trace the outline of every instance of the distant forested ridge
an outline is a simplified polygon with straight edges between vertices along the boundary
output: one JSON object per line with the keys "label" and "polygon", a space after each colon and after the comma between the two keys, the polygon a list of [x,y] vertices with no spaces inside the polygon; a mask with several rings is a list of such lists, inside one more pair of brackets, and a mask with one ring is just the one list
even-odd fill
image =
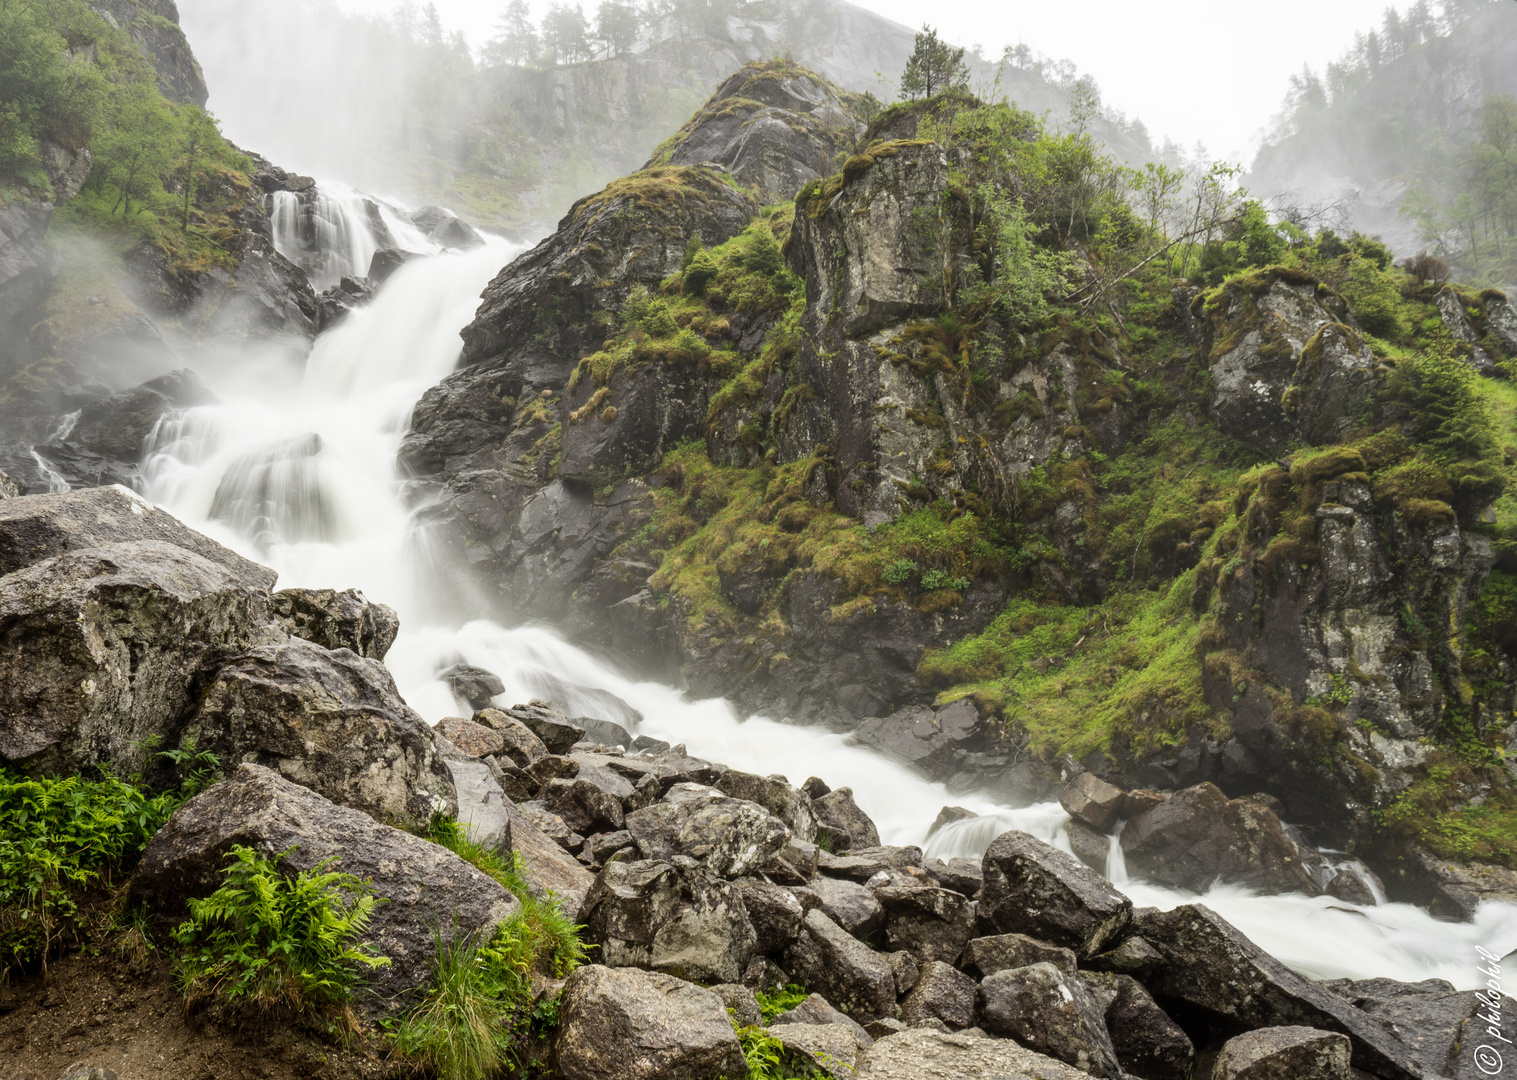
{"label": "distant forested ridge", "polygon": [[1517,5],[1507,0],[1447,0],[1436,7],[1420,0],[1403,12],[1388,10],[1380,27],[1358,36],[1354,47],[1320,73],[1305,69],[1292,79],[1285,107],[1254,163],[1248,183],[1254,191],[1327,201],[1340,200],[1356,227],[1383,233],[1402,255],[1425,249],[1457,266],[1462,279],[1493,284],[1517,282]]}

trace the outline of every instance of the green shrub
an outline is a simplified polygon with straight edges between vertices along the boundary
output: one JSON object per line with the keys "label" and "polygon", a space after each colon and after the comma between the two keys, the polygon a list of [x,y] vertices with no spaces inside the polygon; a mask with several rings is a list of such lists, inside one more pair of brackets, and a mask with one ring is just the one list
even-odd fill
{"label": "green shrub", "polygon": [[903,558],[896,560],[888,565],[881,574],[882,579],[891,585],[903,585],[909,582],[916,573],[918,564],[913,560]]}
{"label": "green shrub", "polygon": [[183,951],[176,961],[176,975],[188,1002],[214,998],[235,1006],[310,1019],[333,1019],[345,1009],[366,974],[390,962],[359,942],[379,901],[361,879],[330,869],[335,859],[324,860],[312,869],[291,875],[278,866],[288,851],[271,859],[239,844],[231,849],[223,885],[209,897],[189,900],[190,917],[173,932]]}
{"label": "green shrub", "polygon": [[181,802],[177,792],[154,796],[140,787],[112,776],[94,782],[78,777],[32,779],[16,777],[0,770],[0,976],[13,966],[44,962],[51,951],[80,935],[78,893],[93,886],[110,884],[118,873],[129,871],[150,839]]}
{"label": "green shrub", "polygon": [[760,1007],[763,1023],[767,1026],[774,1017],[797,1007],[807,998],[808,992],[801,986],[789,983],[785,988],[772,991],[756,991],[755,997]]}

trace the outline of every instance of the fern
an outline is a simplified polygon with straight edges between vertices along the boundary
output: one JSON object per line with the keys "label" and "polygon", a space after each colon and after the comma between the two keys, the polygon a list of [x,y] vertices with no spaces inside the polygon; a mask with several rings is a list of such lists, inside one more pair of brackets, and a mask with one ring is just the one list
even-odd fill
{"label": "fern", "polygon": [[175,965],[179,982],[188,1002],[211,999],[264,1012],[285,1012],[304,1019],[331,1018],[344,1010],[365,975],[390,962],[359,942],[379,901],[367,884],[356,877],[330,869],[336,859],[324,860],[312,869],[290,875],[279,867],[288,850],[271,859],[241,844],[231,850],[223,884],[212,896],[189,901],[190,917],[173,932],[183,950]]}

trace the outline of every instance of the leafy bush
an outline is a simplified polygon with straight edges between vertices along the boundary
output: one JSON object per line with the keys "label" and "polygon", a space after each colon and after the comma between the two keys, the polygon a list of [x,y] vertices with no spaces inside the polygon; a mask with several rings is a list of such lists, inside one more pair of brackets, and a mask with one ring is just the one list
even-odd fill
{"label": "leafy bush", "polygon": [[233,846],[223,885],[209,897],[189,900],[190,917],[174,931],[174,939],[186,950],[177,958],[176,973],[187,1000],[215,999],[267,1013],[286,1013],[305,1019],[330,1019],[340,1014],[367,973],[390,962],[359,941],[380,901],[360,878],[330,869],[336,859],[326,859],[310,870],[289,875],[278,866],[288,851],[269,859],[250,847]]}
{"label": "leafy bush", "polygon": [[914,560],[902,558],[896,560],[888,565],[881,574],[883,580],[893,585],[903,585],[909,582],[917,571],[917,565]]}
{"label": "leafy bush", "polygon": [[760,1007],[763,1022],[767,1026],[774,1017],[795,1008],[807,998],[808,992],[801,986],[789,983],[785,988],[772,991],[756,991],[755,997]]}
{"label": "leafy bush", "polygon": [[0,770],[0,975],[13,966],[43,961],[55,947],[78,935],[79,891],[98,884],[109,884],[118,872],[129,871],[146,844],[180,803],[177,792],[153,796],[139,786],[110,776],[95,782],[78,777],[31,779],[15,777]]}

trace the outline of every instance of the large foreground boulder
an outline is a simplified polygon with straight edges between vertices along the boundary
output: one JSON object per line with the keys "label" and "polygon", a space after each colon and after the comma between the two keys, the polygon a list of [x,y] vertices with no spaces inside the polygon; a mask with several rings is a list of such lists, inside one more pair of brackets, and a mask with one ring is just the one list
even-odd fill
{"label": "large foreground boulder", "polygon": [[977,1001],[984,1028],[994,1035],[1013,1038],[1023,1045],[1066,1062],[1095,1077],[1120,1078],[1121,1070],[1099,1006],[1083,984],[1048,963],[1038,963],[1026,967],[1001,971],[985,979],[978,988]]}
{"label": "large foreground boulder", "polygon": [[1003,933],[1023,933],[1071,949],[1082,958],[1092,957],[1117,939],[1127,927],[1131,916],[1132,902],[1115,890],[1104,878],[1075,859],[1028,834],[1013,830],[999,836],[983,857],[984,888],[979,910],[981,919]]}
{"label": "large foreground boulder", "polygon": [[708,1080],[721,1076],[733,1078],[747,1076],[747,1065],[722,1000],[712,992],[668,975],[631,969],[589,965],[577,969],[566,982],[560,1007],[560,1028],[554,1051],[555,1075],[561,1080]]}
{"label": "large foreground boulder", "polygon": [[[0,759],[29,771],[75,772],[109,762],[129,774],[149,764],[144,744],[155,736],[165,747],[178,745],[178,727],[192,702],[193,684],[201,669],[226,655],[284,635],[268,624],[267,571],[242,573],[238,559],[215,560],[161,539],[137,539],[74,550],[69,539],[78,534],[56,529],[57,519],[24,519],[37,528],[7,535],[0,521],[0,541],[22,539],[58,553],[0,577]],[[5,508],[33,503],[33,496],[3,502]],[[20,562],[14,546],[0,557]]]}
{"label": "large foreground boulder", "polygon": [[347,648],[360,656],[383,660],[399,632],[399,620],[392,608],[370,601],[357,589],[344,590],[295,588],[277,591],[272,597],[273,612],[290,634],[332,650]]}
{"label": "large foreground boulder", "polygon": [[62,553],[100,546],[142,540],[156,540],[187,550],[223,567],[231,578],[251,588],[272,589],[277,577],[274,571],[245,558],[188,527],[125,487],[112,486],[52,494],[34,495],[7,501],[0,508],[0,577]]}
{"label": "large foreground boulder", "polygon": [[388,901],[375,908],[367,937],[377,952],[390,958],[392,965],[375,973],[375,990],[387,999],[427,983],[439,933],[446,942],[458,934],[489,934],[521,908],[518,901],[499,884],[441,846],[376,821],[362,812],[337,805],[259,765],[242,765],[230,780],[219,783],[185,803],[147,845],[131,883],[131,897],[167,920],[183,917],[188,899],[209,896],[221,884],[228,854],[235,844],[250,847],[269,857],[288,852],[280,864],[289,874],[309,869],[331,856],[341,860],[335,868],[367,880],[377,895]]}
{"label": "large foreground boulder", "polygon": [[857,1080],[1007,1080],[1026,1077],[1030,1080],[1088,1080],[1087,1074],[1069,1065],[1022,1047],[1012,1040],[947,1034],[927,1028],[917,1028],[890,1035],[877,1041],[859,1060]]}
{"label": "large foreground boulder", "polygon": [[1261,803],[1245,799],[1230,800],[1215,784],[1204,783],[1182,791],[1131,819],[1121,833],[1120,842],[1128,869],[1160,883],[1201,892],[1218,880],[1240,884],[1267,894],[1295,891],[1318,892],[1317,887],[1304,862],[1300,847],[1287,834],[1274,811]]}
{"label": "large foreground boulder", "polygon": [[850,935],[817,908],[806,912],[800,936],[785,954],[783,966],[797,982],[823,995],[826,999],[861,1023],[894,1015],[897,997],[894,971],[887,960]]}
{"label": "large foreground boulder", "polygon": [[1305,1026],[1346,1034],[1352,1042],[1354,1066],[1387,1080],[1415,1080],[1425,1073],[1415,1053],[1382,1025],[1331,991],[1292,972],[1204,905],[1183,905],[1167,912],[1146,911],[1138,926],[1139,933],[1164,955],[1164,961],[1149,978],[1148,986],[1158,995],[1186,1003],[1198,1017],[1211,1019],[1215,1028]]}
{"label": "large foreground boulder", "polygon": [[425,722],[404,703],[384,665],[346,650],[330,651],[297,638],[278,645],[262,646],[232,658],[218,670],[202,694],[200,704],[184,732],[201,749],[216,753],[226,769],[245,762],[266,766],[340,804],[360,809],[383,822],[425,824],[434,813],[458,813],[452,778]]}

